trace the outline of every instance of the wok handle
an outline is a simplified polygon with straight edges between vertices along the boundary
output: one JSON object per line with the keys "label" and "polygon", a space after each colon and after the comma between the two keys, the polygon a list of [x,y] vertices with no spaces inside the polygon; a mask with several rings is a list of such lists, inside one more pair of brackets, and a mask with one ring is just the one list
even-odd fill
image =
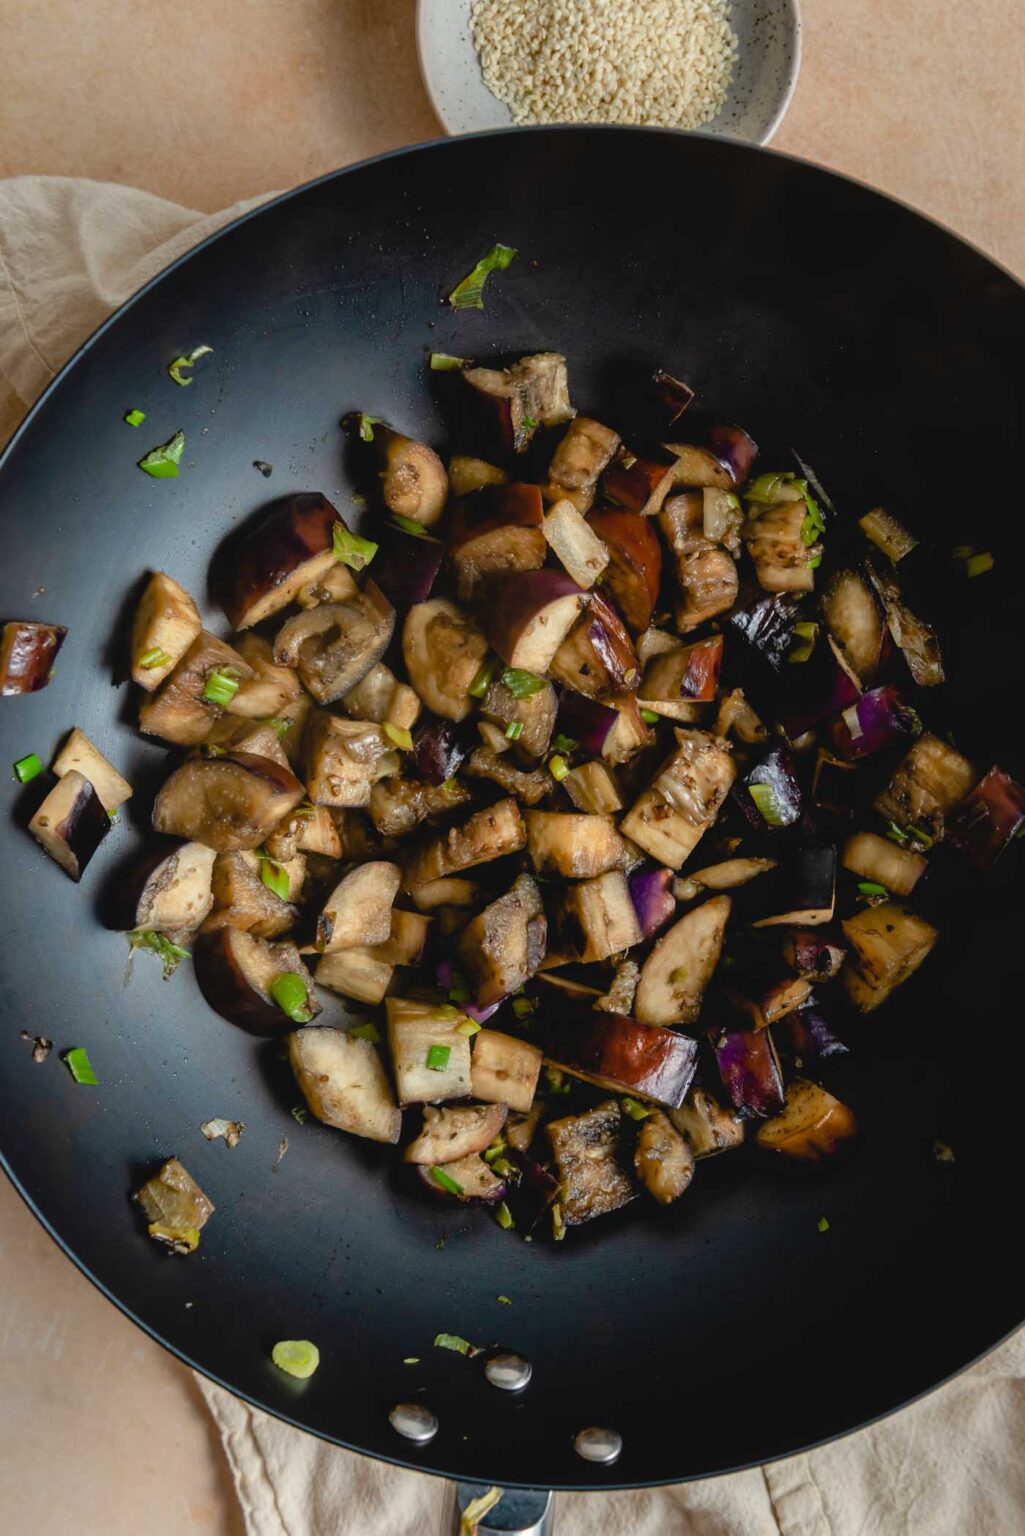
{"label": "wok handle", "polygon": [[[514,1489],[503,1491],[501,1499],[477,1526],[477,1536],[553,1536],[555,1525],[555,1494],[549,1490]],[[487,1492],[487,1485],[461,1482],[454,1484],[450,1518],[443,1536],[460,1536],[460,1525],[462,1513],[469,1503]]]}

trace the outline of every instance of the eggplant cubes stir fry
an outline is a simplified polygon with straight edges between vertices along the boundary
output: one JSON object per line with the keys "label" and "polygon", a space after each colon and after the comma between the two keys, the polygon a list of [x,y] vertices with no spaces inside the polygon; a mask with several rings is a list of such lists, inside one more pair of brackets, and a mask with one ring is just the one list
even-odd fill
{"label": "eggplant cubes stir fry", "polygon": [[[156,798],[152,826],[166,838],[133,890],[125,925],[166,960],[192,953],[202,994],[225,1019],[260,1034],[286,1034],[291,1065],[312,1114],[328,1126],[402,1148],[411,1173],[436,1198],[489,1205],[502,1227],[555,1234],[642,1198],[667,1206],[686,1192],[698,1161],[750,1141],[774,1156],[813,1164],[851,1147],[856,1114],[823,1084],[849,1025],[878,1007],[927,960],[939,933],[927,916],[930,862],[954,856],[988,867],[1025,823],[1025,791],[998,766],[984,772],[921,720],[923,692],[944,680],[937,635],[907,604],[897,573],[916,541],[881,508],[843,529],[826,564],[827,503],[801,475],[761,465],[751,436],[688,411],[692,391],[661,373],[650,401],[650,441],[623,442],[614,427],[574,411],[563,356],[543,353],[504,369],[466,366],[455,377],[480,456],[449,458],[367,415],[352,421],[371,504],[361,536],[320,493],[289,496],[221,549],[213,576],[233,638],[208,633],[191,598],[169,575],[154,574],[139,604],[131,647],[142,732],[183,749]],[[84,749],[36,816],[36,836],[76,876],[111,805],[110,785]]]}

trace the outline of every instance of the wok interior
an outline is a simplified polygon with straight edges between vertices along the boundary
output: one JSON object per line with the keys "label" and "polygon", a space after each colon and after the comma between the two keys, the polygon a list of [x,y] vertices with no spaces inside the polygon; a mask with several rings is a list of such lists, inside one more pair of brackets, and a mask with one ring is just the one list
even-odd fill
{"label": "wok interior", "polygon": [[[864,1128],[860,1153],[837,1173],[790,1178],[747,1152],[708,1165],[678,1209],[609,1217],[557,1250],[513,1242],[495,1226],[414,1200],[394,1178],[389,1152],[290,1119],[299,1095],[278,1049],[235,1030],[207,1010],[186,967],[169,985],[140,962],[124,986],[124,940],[100,926],[103,890],[139,829],[127,826],[77,890],[25,838],[26,792],[0,827],[8,899],[0,946],[4,1018],[0,1062],[8,1102],[0,1144],[13,1176],[69,1251],[129,1312],[202,1369],[277,1413],[362,1450],[481,1480],[573,1487],[680,1479],[787,1453],[890,1409],[962,1365],[1022,1320],[1009,1194],[1022,1161],[1013,1095],[1021,1074],[1021,886],[1013,856],[984,884],[960,872],[937,954],[881,1014],[858,1027],[846,1093]],[[936,716],[980,757],[1022,775],[1017,710],[1025,652],[1015,583],[1022,533],[1002,487],[1018,470],[1025,304],[1020,288],[975,253],[900,207],[820,171],[738,146],[646,131],[572,129],[458,140],[401,154],[312,186],[228,231],[149,289],[94,341],[36,412],[0,466],[0,610],[12,617],[44,586],[46,617],[71,629],[54,686],[0,710],[1,759],[46,750],[74,723],[87,730],[111,719],[120,604],[145,568],[166,568],[198,595],[215,545],[270,495],[319,489],[344,510],[350,493],[338,420],[360,408],[441,442],[446,425],[423,386],[429,349],[484,358],[551,346],[568,354],[575,404],[630,431],[639,381],[661,364],[695,384],[710,409],[745,423],[771,463],[796,447],[844,510],[887,505],[945,545],[981,540],[998,561],[983,603],[952,582],[936,612],[952,682]],[[198,1255],[171,1261],[145,1241],[126,1193],[167,1155],[180,1154],[217,1207]],[[430,1347],[438,1330],[525,1353],[535,1370],[525,1398],[496,1393],[475,1362]],[[497,238],[521,251],[480,312],[454,313],[439,300]],[[180,480],[148,483],[134,465],[145,446],[120,418],[139,404],[154,443],[182,427],[190,444]],[[34,1024],[64,1048],[87,1041],[102,1087],[77,1090],[57,1064],[34,1066],[17,1030]],[[123,720],[108,753],[136,785],[139,825],[165,758]],[[589,1423],[618,1427],[626,1442],[618,1467],[604,1474],[573,1457],[571,1434]],[[409,1452],[386,1422],[395,1402],[423,1398],[442,1427],[429,1449]],[[268,1346],[280,1337],[315,1339],[324,1365],[301,1387],[274,1371]],[[218,371],[177,391],[162,370],[186,343],[214,345]],[[231,1154],[197,1132],[211,1115],[245,1120],[248,1134]],[[955,1147],[954,1166],[935,1164],[935,1137]],[[275,466],[269,485],[252,462]]]}

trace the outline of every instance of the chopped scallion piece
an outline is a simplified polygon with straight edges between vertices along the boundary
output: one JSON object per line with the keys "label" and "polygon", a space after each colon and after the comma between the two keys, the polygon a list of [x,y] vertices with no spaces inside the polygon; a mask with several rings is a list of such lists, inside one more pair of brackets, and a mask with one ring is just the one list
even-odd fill
{"label": "chopped scallion piece", "polygon": [[537,1009],[538,1005],[536,1001],[525,996],[513,998],[512,1007],[515,1017],[522,1022],[529,1018]]}
{"label": "chopped scallion piece", "polygon": [[31,753],[13,763],[14,776],[20,783],[25,784],[29,783],[43,771],[43,765],[37,754]]}
{"label": "chopped scallion piece", "polygon": [[511,741],[516,741],[523,734],[524,726],[522,721],[516,720],[509,723],[504,733],[506,738]]}
{"label": "chopped scallion piece", "polygon": [[496,1159],[502,1156],[506,1150],[507,1144],[503,1136],[500,1133],[493,1142],[485,1151],[483,1155],[486,1162],[490,1165],[494,1163]]}
{"label": "chopped scallion piece", "polygon": [[190,953],[188,949],[172,942],[166,935],[152,930],[135,930],[127,934],[130,950],[145,948],[157,955],[162,960],[164,979],[168,979],[174,972],[181,960],[188,958]]}
{"label": "chopped scallion piece", "polygon": [[[509,1230],[515,1228],[515,1222],[506,1202],[502,1200],[496,1208],[495,1217],[500,1227],[505,1230]],[[505,1304],[510,1304],[507,1298],[503,1298],[499,1297],[499,1302],[504,1300]]]}
{"label": "chopped scallion piece", "polygon": [[449,354],[432,352],[429,359],[429,366],[432,371],[455,371],[471,365],[472,359],[457,356]]}
{"label": "chopped scallion piece", "polygon": [[812,555],[807,562],[808,569],[816,569],[822,564],[822,553],[820,549]]}
{"label": "chopped scallion piece", "polygon": [[177,356],[168,367],[168,372],[173,381],[180,386],[187,386],[192,383],[192,378],[183,376],[185,370],[191,371],[200,358],[213,352],[213,348],[208,345],[201,345],[193,350],[190,354]]}
{"label": "chopped scallion piece", "polygon": [[381,1044],[381,1037],[378,1029],[372,1021],[367,1021],[356,1025],[349,1029],[348,1035],[366,1040],[375,1045]]}
{"label": "chopped scallion piece", "polygon": [[413,740],[409,730],[398,726],[386,720],[383,724],[383,734],[400,750],[408,752],[413,751]]}
{"label": "chopped scallion piece", "polygon": [[551,1207],[552,1218],[553,1236],[556,1241],[561,1241],[565,1238],[566,1232],[565,1224],[563,1220],[561,1206],[560,1202],[555,1202]]}
{"label": "chopped scallion piece", "polygon": [[62,1054],[62,1059],[76,1082],[81,1085],[96,1086],[100,1083],[91,1064],[87,1051],[83,1048],[74,1048]]}
{"label": "chopped scallion piece", "polygon": [[350,497],[350,503],[358,509],[365,509],[367,505],[367,500],[365,496],[355,491]]}
{"label": "chopped scallion piece", "polygon": [[223,707],[231,703],[239,687],[239,680],[232,670],[215,668],[208,673],[202,696],[204,701]]}
{"label": "chopped scallion piece", "polygon": [[184,433],[179,430],[166,443],[151,450],[138,462],[138,467],[154,478],[170,478],[179,476],[181,461],[186,441]]}
{"label": "chopped scallion piece", "polygon": [[271,1357],[275,1366],[290,1376],[300,1379],[308,1379],[318,1368],[320,1361],[319,1348],[310,1341],[302,1340],[277,1342],[273,1347]]}
{"label": "chopped scallion piece", "polygon": [[484,697],[500,665],[500,659],[493,655],[486,658],[478,670],[468,690],[470,696],[477,698]]}
{"label": "chopped scallion piece", "polygon": [[806,513],[801,525],[801,536],[803,544],[811,546],[817,542],[821,534],[826,531],[826,525],[820,509],[808,490],[806,481],[795,479],[793,483],[802,491],[806,508]]}
{"label": "chopped scallion piece", "polygon": [[428,1069],[436,1071],[443,1071],[447,1069],[451,1052],[451,1047],[432,1043],[428,1050],[426,1058],[426,1065]]}
{"label": "chopped scallion piece", "polygon": [[261,881],[273,894],[283,901],[288,901],[290,885],[288,871],[278,862],[268,856],[261,857],[260,868]]}
{"label": "chopped scallion piece", "polygon": [[392,512],[391,517],[393,523],[402,531],[412,536],[423,538],[428,537],[426,529],[414,519]]}
{"label": "chopped scallion piece", "polygon": [[516,1176],[517,1170],[513,1165],[504,1155],[500,1155],[493,1159],[490,1165],[495,1174],[507,1178]]}
{"label": "chopped scallion piece", "polygon": [[512,1305],[512,1301],[510,1297],[503,1295],[497,1295],[496,1300],[499,1304],[506,1305]]}
{"label": "chopped scallion piece", "polygon": [[403,1365],[415,1365],[420,1363],[420,1357],[404,1357],[402,1361]]}
{"label": "chopped scallion piece", "polygon": [[[468,1356],[474,1352],[473,1347],[468,1340],[453,1334],[442,1332],[436,1335],[433,1341],[434,1347],[446,1349]],[[440,1171],[432,1169],[432,1174]]]}
{"label": "chopped scallion piece", "polygon": [[868,881],[859,881],[857,888],[860,894],[867,896],[885,897],[889,894],[886,887],[878,882]]}
{"label": "chopped scallion piece", "polygon": [[747,486],[743,493],[745,500],[770,505],[776,501],[780,488],[787,480],[787,475],[782,472],[767,472],[759,475]]}
{"label": "chopped scallion piece", "polygon": [[294,1023],[308,1024],[313,1016],[310,1005],[306,982],[299,974],[292,972],[285,972],[274,978],[269,988],[270,996],[277,1005]]}
{"label": "chopped scallion piece", "polygon": [[504,668],[502,675],[502,681],[516,699],[530,698],[545,688],[545,680],[526,670],[517,668]]}
{"label": "chopped scallion piece", "polygon": [[123,419],[125,423],[134,428],[139,426],[146,418],[146,413],[138,408],[133,408],[126,413]]}
{"label": "chopped scallion piece", "polygon": [[357,418],[359,435],[362,441],[369,443],[374,440],[374,426],[380,423],[380,419],[365,413],[359,413]]}
{"label": "chopped scallion piece", "polygon": [[564,758],[560,754],[555,754],[549,761],[549,770],[556,781],[560,781],[567,776],[570,770]]}
{"label": "chopped scallion piece", "polygon": [[572,754],[579,746],[579,742],[575,739],[558,732],[554,738],[551,745],[554,752],[559,753]]}
{"label": "chopped scallion piece", "polygon": [[756,783],[748,786],[750,795],[763,819],[767,825],[778,827],[784,825],[784,819],[774,789],[770,784]]}
{"label": "chopped scallion piece", "polygon": [[170,662],[172,658],[166,651],[159,647],[154,647],[144,653],[139,659],[139,666],[146,670],[154,669]]}
{"label": "chopped scallion piece", "polygon": [[480,1023],[467,1017],[463,1022],[455,1026],[455,1032],[465,1038],[471,1038],[483,1028]]}
{"label": "chopped scallion piece", "polygon": [[967,578],[972,579],[993,570],[995,561],[992,553],[987,551],[971,555],[965,563],[965,573]]}
{"label": "chopped scallion piece", "polygon": [[293,721],[286,717],[272,717],[263,723],[273,729],[278,740],[282,740],[288,733],[292,726]]}
{"label": "chopped scallion piece", "polygon": [[827,1218],[823,1216],[818,1219],[817,1228],[820,1233],[826,1233],[830,1228],[830,1224]]}
{"label": "chopped scallion piece", "polygon": [[549,1091],[555,1094],[568,1094],[571,1090],[571,1083],[566,1078],[561,1069],[553,1067],[546,1067],[545,1071],[547,1084]]}
{"label": "chopped scallion piece", "polygon": [[803,663],[808,661],[813,653],[819,631],[819,624],[811,622],[802,622],[794,625],[794,631],[795,640],[792,645],[787,660],[792,663]]}
{"label": "chopped scallion piece", "polygon": [[335,560],[355,571],[362,570],[372,561],[378,550],[378,545],[355,534],[339,523],[334,526],[333,535],[333,552]]}
{"label": "chopped scallion piece", "polygon": [[629,1096],[622,1099],[621,1106],[624,1112],[631,1118],[638,1121],[648,1118],[652,1112],[650,1108],[640,1103],[635,1099]]}
{"label": "chopped scallion piece", "polygon": [[488,253],[477,263],[473,269],[450,293],[448,301],[451,306],[458,309],[474,308],[483,309],[483,292],[486,279],[491,272],[508,268],[517,253],[516,249],[497,242]]}
{"label": "chopped scallion piece", "polygon": [[449,1193],[461,1197],[464,1193],[463,1187],[442,1168],[437,1166],[431,1166],[430,1175],[438,1185]]}
{"label": "chopped scallion piece", "polygon": [[656,712],[645,708],[640,709],[641,718],[646,724],[653,725],[658,723],[660,718]]}
{"label": "chopped scallion piece", "polygon": [[533,432],[538,428],[539,424],[537,419],[529,415],[524,415],[521,420],[521,429],[525,432]]}
{"label": "chopped scallion piece", "polygon": [[294,1106],[291,1110],[291,1114],[296,1123],[303,1125],[307,1122],[309,1112],[307,1106]]}

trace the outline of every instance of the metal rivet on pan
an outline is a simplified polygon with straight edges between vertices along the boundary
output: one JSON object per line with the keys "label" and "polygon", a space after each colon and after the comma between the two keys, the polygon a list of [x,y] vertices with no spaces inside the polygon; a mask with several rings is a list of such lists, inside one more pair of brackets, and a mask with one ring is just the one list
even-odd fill
{"label": "metal rivet on pan", "polygon": [[400,1435],[417,1444],[425,1444],[432,1440],[438,1431],[438,1419],[424,1404],[404,1403],[396,1406],[389,1415],[389,1420],[392,1426]]}
{"label": "metal rivet on pan", "polygon": [[529,1361],[513,1353],[502,1353],[492,1357],[485,1363],[485,1374],[490,1384],[504,1391],[515,1392],[523,1389],[529,1384],[532,1374],[532,1367]]}
{"label": "metal rivet on pan", "polygon": [[592,1427],[581,1430],[574,1438],[574,1447],[578,1455],[587,1461],[604,1465],[613,1465],[618,1459],[622,1450],[622,1436],[614,1430],[597,1427]]}

